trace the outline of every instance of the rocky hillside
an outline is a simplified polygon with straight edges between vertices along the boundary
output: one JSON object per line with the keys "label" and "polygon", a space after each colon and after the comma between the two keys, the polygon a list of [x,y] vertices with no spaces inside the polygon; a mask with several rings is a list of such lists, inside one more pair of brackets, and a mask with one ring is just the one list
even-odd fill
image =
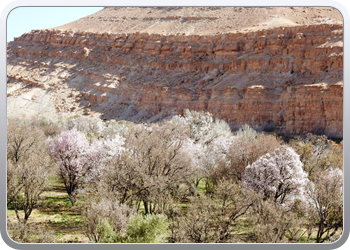
{"label": "rocky hillside", "polygon": [[8,116],[45,116],[53,118],[64,114],[68,115],[79,114],[100,116],[104,119],[123,119],[137,122],[150,120],[155,121],[181,112],[185,109],[210,111],[216,117],[226,120],[234,128],[246,123],[258,128],[288,134],[322,133],[334,137],[342,137],[343,127],[343,27],[341,14],[336,9],[307,7],[303,8],[200,8],[139,8],[106,8],[94,14],[57,28],[46,30],[36,30],[25,34],[8,44]]}

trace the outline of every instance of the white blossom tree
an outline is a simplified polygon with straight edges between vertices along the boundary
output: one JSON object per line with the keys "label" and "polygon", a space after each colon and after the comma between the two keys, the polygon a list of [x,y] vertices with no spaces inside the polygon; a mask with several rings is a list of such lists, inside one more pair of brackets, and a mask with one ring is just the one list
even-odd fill
{"label": "white blossom tree", "polygon": [[224,137],[225,136],[220,136],[212,140],[212,142],[208,144],[199,141],[198,140],[196,144],[195,141],[189,138],[185,140],[182,149],[183,153],[189,158],[192,166],[197,173],[198,177],[194,181],[195,187],[197,187],[200,180],[211,175],[211,174],[218,166],[226,161],[226,155],[230,147],[233,143],[234,139],[232,136]]}
{"label": "white blossom tree", "polygon": [[185,108],[183,116],[174,116],[171,121],[172,123],[176,123],[184,125],[188,130],[188,135],[190,139],[194,141],[194,143],[199,143],[209,144],[215,139],[221,136],[227,137],[231,135],[231,131],[229,125],[225,121],[217,119],[215,121],[213,117],[209,112],[203,112],[191,111]]}
{"label": "white blossom tree", "polygon": [[257,192],[262,192],[264,198],[272,198],[276,203],[283,204],[287,204],[299,197],[301,200],[304,192],[305,187],[308,182],[307,174],[303,170],[301,162],[298,155],[293,149],[285,146],[276,149],[273,153],[264,155],[252,164],[246,167],[243,177],[243,181],[254,190]]}
{"label": "white blossom tree", "polygon": [[184,112],[183,116],[174,116],[170,122],[186,128],[186,135],[189,137],[184,140],[182,150],[184,154],[190,161],[192,167],[196,173],[193,182],[196,188],[202,179],[206,179],[206,187],[208,187],[210,176],[220,163],[226,161],[226,155],[229,148],[232,144],[234,139],[229,126],[225,121],[217,119],[214,120],[213,116],[207,112],[199,112],[186,109]]}

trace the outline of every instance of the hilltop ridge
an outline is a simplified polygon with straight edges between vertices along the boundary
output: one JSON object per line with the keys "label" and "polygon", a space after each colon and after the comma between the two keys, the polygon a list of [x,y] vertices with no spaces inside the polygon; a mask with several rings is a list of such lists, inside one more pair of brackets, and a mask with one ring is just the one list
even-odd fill
{"label": "hilltop ridge", "polygon": [[234,7],[107,7],[100,11],[88,16],[67,24],[53,28],[61,30],[73,30],[79,32],[103,33],[108,32],[117,34],[122,33],[130,34],[135,33],[143,33],[167,35],[214,35],[227,33],[248,32],[279,27],[285,27],[322,24],[322,23],[333,24],[342,24],[343,20],[340,12],[333,8],[323,7]]}

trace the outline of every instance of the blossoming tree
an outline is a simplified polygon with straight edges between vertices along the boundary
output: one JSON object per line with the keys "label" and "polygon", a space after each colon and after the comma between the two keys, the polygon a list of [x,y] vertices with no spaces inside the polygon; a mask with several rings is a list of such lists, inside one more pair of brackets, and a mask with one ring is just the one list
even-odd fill
{"label": "blossoming tree", "polygon": [[118,154],[123,150],[124,138],[117,135],[114,139],[100,140],[95,140],[90,144],[83,133],[73,129],[61,133],[60,135],[48,140],[51,155],[56,159],[59,169],[59,175],[63,182],[72,205],[74,207],[78,190],[85,181],[91,180],[100,173],[100,170],[104,167],[104,163],[108,161],[112,157]]}
{"label": "blossoming tree", "polygon": [[308,181],[307,175],[302,168],[302,164],[297,153],[291,148],[283,145],[282,147],[278,148],[270,154],[269,153],[261,157],[252,164],[247,166],[244,173],[243,180],[250,187],[257,192],[261,192],[265,198],[272,198],[277,203],[281,204],[291,202],[297,198],[303,199],[304,189]]}

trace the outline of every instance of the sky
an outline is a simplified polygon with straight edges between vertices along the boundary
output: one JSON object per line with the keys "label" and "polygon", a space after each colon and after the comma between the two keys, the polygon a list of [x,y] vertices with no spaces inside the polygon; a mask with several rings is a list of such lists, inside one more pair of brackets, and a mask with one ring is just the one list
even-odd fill
{"label": "sky", "polygon": [[8,16],[7,21],[7,42],[12,41],[14,37],[19,37],[24,33],[29,32],[34,29],[43,29],[56,27],[76,20],[83,17],[92,14],[104,8],[102,7],[18,7],[11,11]]}

